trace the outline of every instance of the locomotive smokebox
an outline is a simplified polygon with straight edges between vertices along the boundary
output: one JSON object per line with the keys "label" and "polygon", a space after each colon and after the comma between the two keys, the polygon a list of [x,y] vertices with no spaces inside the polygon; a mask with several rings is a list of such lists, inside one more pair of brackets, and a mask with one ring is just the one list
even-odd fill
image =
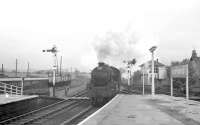
{"label": "locomotive smokebox", "polygon": [[99,61],[98,66],[102,66],[106,64],[104,62],[100,62]]}

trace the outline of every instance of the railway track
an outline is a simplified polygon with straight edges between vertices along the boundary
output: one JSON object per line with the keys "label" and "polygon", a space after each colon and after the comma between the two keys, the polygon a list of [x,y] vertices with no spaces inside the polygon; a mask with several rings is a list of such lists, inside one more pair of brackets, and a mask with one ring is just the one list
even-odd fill
{"label": "railway track", "polygon": [[87,95],[87,91],[85,90],[80,92],[79,92],[73,95],[73,97],[82,97],[86,95]]}
{"label": "railway track", "polygon": [[93,113],[99,109],[100,108],[90,106],[90,107],[87,108],[76,115],[70,119],[63,122],[61,125],[76,125],[83,120]]}
{"label": "railway track", "polygon": [[[0,124],[6,124],[19,125],[41,123],[42,125],[42,122],[37,122],[45,119],[47,119],[52,116],[54,116],[60,113],[67,112],[70,110],[75,109],[78,107],[82,107],[90,105],[88,100],[80,100],[66,99],[68,100],[63,100],[58,102],[41,108],[18,116],[7,119],[3,121],[0,121]],[[78,97],[85,95],[86,91],[78,93],[77,94],[73,96]]]}

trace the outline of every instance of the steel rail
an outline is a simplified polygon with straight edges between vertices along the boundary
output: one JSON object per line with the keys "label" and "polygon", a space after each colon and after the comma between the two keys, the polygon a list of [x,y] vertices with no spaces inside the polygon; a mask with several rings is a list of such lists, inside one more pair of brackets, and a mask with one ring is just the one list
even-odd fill
{"label": "steel rail", "polygon": [[[8,123],[13,121],[27,116],[32,114],[40,112],[40,111],[49,109],[49,108],[53,107],[62,103],[68,102],[72,99],[66,99],[61,101],[45,106],[40,108],[26,113],[21,115],[19,115],[15,117],[10,118],[3,121],[0,121],[0,124],[3,124]],[[85,91],[81,91],[83,92],[77,93],[74,95],[75,97],[85,94]]]}
{"label": "steel rail", "polygon": [[90,106],[88,107],[82,111],[71,118],[61,123],[60,125],[67,125],[73,121],[74,121],[82,116],[93,109],[93,108],[94,107]]}
{"label": "steel rail", "polygon": [[47,117],[51,115],[56,115],[60,113],[58,112],[64,109],[66,110],[64,111],[69,110],[70,110],[77,107],[84,102],[78,102],[76,101],[72,103],[68,105],[67,105],[64,107],[54,110],[50,111],[51,112],[41,113],[42,114],[38,116],[37,114],[37,116],[33,118],[32,117],[29,119],[27,119],[23,120],[22,118],[22,121],[17,122],[17,125],[22,124],[23,125],[28,124],[32,124],[30,123],[35,124],[33,123],[40,119]]}
{"label": "steel rail", "polygon": [[54,103],[50,105],[37,109],[30,112],[24,113],[26,114],[19,115],[15,117],[2,121],[0,121],[0,124],[11,122],[14,120],[27,116],[41,111],[44,110],[46,110],[57,105],[62,104],[60,103],[64,103],[70,100],[62,100],[64,101],[60,101],[56,103]]}

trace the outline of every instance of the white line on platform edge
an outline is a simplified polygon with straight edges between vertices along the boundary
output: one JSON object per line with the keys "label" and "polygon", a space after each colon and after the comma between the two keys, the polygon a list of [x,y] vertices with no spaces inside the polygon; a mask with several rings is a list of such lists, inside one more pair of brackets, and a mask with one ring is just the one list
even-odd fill
{"label": "white line on platform edge", "polygon": [[93,117],[93,116],[97,114],[101,111],[106,107],[109,105],[111,104],[109,103],[111,103],[120,95],[117,95],[105,105],[92,114],[85,119],[76,125],[82,125],[87,121]]}

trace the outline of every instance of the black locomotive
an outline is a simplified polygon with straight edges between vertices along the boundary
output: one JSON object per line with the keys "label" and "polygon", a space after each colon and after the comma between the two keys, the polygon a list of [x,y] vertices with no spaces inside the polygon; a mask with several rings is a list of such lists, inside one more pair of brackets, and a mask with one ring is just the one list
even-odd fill
{"label": "black locomotive", "polygon": [[120,71],[116,68],[112,66],[110,66],[102,62],[100,62],[98,66],[99,67],[94,68],[91,73],[91,80],[87,87],[89,96],[92,101],[92,105],[96,106],[104,103],[108,101],[116,95],[119,91],[121,79],[121,75]]}

